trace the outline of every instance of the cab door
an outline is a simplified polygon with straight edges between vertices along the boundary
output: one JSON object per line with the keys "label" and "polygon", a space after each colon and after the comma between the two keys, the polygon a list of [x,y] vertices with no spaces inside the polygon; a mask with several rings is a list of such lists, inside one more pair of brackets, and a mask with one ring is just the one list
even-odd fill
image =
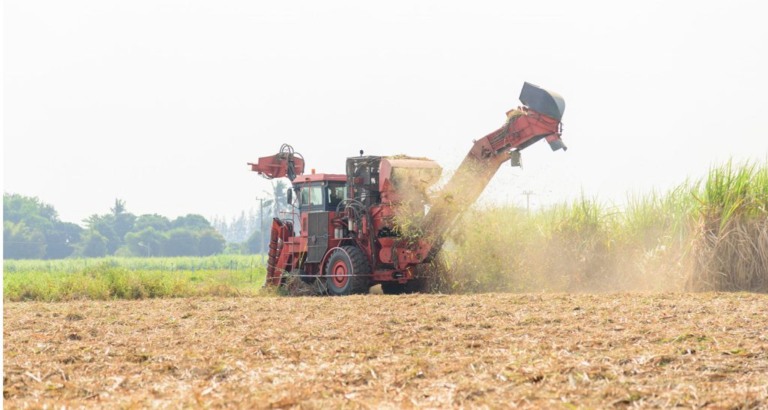
{"label": "cab door", "polygon": [[326,205],[324,199],[324,194],[325,188],[323,183],[310,183],[302,187],[300,191],[300,206],[301,214],[306,216],[306,219],[302,218],[302,228],[307,234],[307,254],[306,263],[317,263],[321,262],[328,248],[328,238],[329,220],[330,212],[326,211]]}

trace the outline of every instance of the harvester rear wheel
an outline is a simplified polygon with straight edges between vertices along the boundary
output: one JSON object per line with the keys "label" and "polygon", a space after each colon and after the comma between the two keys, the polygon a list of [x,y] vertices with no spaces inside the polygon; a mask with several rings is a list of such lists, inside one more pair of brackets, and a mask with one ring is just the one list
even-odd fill
{"label": "harvester rear wheel", "polygon": [[339,296],[354,294],[367,293],[369,281],[370,269],[367,259],[363,252],[359,248],[352,246],[346,246],[333,251],[328,260],[326,267],[326,280],[327,290],[330,295]]}

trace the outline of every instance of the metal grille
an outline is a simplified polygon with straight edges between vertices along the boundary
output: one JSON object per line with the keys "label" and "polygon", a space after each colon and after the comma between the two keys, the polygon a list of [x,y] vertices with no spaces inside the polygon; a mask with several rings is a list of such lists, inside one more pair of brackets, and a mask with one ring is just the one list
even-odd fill
{"label": "metal grille", "polygon": [[329,212],[310,212],[308,215],[308,250],[306,263],[320,263],[328,247]]}

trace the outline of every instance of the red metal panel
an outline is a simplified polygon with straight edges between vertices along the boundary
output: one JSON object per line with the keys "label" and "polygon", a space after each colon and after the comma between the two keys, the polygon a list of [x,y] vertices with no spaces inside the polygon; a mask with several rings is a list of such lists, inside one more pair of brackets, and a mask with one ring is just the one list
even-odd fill
{"label": "red metal panel", "polygon": [[293,182],[296,183],[316,182],[329,181],[342,182],[346,182],[346,176],[342,174],[331,174],[322,173],[318,174],[314,174],[298,175]]}

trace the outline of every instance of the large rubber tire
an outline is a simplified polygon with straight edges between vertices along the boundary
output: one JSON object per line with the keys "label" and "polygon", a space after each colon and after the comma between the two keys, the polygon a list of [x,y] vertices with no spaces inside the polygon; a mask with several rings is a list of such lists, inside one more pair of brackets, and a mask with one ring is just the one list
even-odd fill
{"label": "large rubber tire", "polygon": [[367,293],[369,289],[370,271],[368,260],[362,251],[358,248],[354,246],[347,246],[334,250],[330,256],[326,265],[326,284],[328,295],[341,296],[355,294]]}

